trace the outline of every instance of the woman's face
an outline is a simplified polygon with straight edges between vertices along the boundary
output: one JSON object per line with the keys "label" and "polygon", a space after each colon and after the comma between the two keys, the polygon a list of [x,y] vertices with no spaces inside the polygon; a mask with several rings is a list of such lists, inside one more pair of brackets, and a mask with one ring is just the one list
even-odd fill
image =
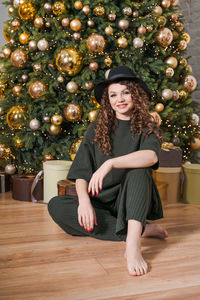
{"label": "woman's face", "polygon": [[134,106],[131,94],[127,87],[124,85],[119,84],[121,83],[112,83],[114,84],[110,84],[108,88],[108,94],[110,103],[113,110],[115,111],[116,115],[117,118],[123,120],[130,120],[130,114]]}

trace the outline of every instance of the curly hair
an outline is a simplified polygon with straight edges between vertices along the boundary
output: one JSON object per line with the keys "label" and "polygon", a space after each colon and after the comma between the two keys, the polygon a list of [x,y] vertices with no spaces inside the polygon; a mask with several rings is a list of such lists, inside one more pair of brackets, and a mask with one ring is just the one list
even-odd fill
{"label": "curly hair", "polygon": [[[134,107],[130,115],[130,128],[132,135],[137,134],[143,133],[143,130],[146,129],[144,135],[149,135],[154,132],[155,134],[161,142],[162,141],[161,130],[157,126],[154,120],[150,114],[149,109],[150,103],[149,98],[146,93],[140,85],[133,81],[124,80],[116,82],[122,85],[125,85],[130,92],[132,96]],[[118,124],[118,121],[115,115],[115,111],[111,107],[108,94],[108,87],[106,87],[103,92],[99,114],[96,123],[95,134],[93,142],[97,144],[98,148],[102,151],[104,155],[111,155],[112,151],[111,146],[111,133],[114,131]]]}

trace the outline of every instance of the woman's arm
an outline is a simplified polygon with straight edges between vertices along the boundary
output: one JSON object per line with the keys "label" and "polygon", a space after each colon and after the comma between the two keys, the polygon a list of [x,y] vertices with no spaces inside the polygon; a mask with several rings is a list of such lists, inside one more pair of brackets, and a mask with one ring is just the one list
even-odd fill
{"label": "woman's arm", "polygon": [[76,182],[76,189],[78,197],[79,204],[78,209],[78,219],[80,226],[85,228],[85,230],[89,232],[93,230],[94,224],[97,225],[96,214],[94,209],[91,203],[88,193],[88,183],[86,180],[82,179],[77,179]]}
{"label": "woman's arm", "polygon": [[153,150],[138,150],[138,151],[125,155],[110,159],[109,159],[103,163],[99,169],[94,173],[89,183],[88,190],[88,191],[93,193],[91,195],[98,194],[98,191],[102,189],[103,180],[108,173],[113,169],[111,168],[142,168],[149,167],[155,164],[158,160],[158,158],[156,154]]}
{"label": "woman's arm", "polygon": [[156,154],[153,150],[141,150],[125,155],[110,159],[112,161],[107,163],[111,163],[113,169],[114,168],[140,168],[149,167],[155,164],[158,160],[158,158]]}

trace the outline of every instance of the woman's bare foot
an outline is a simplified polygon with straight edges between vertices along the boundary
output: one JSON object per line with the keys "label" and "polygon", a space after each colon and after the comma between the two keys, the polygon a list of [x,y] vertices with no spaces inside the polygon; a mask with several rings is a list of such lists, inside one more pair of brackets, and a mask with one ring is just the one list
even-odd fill
{"label": "woman's bare foot", "polygon": [[164,239],[168,237],[168,233],[167,230],[160,226],[161,225],[155,224],[146,224],[145,230],[142,236],[143,237],[153,237],[155,238]]}
{"label": "woman's bare foot", "polygon": [[126,251],[125,255],[127,262],[127,266],[129,274],[133,276],[138,276],[143,275],[147,273],[147,264],[143,258],[141,252],[140,246],[140,242],[134,241],[128,241],[127,239],[126,244]]}

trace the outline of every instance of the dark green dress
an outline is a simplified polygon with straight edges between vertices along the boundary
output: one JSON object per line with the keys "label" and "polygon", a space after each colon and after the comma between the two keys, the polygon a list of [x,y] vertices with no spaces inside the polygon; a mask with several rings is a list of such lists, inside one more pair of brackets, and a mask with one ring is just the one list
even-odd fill
{"label": "dark green dress", "polygon": [[[163,214],[161,202],[156,185],[152,177],[152,168],[157,170],[159,163],[156,163],[153,167],[130,169],[112,169],[108,175],[104,178],[102,190],[98,194],[93,197],[90,195],[91,202],[96,212],[98,226],[95,226],[93,231],[89,233],[79,226],[77,213],[78,203],[77,198],[70,196],[58,196],[51,199],[48,206],[50,214],[56,223],[64,230],[68,233],[74,235],[86,235],[105,240],[125,240],[127,232],[127,220],[132,219],[140,221],[143,225],[143,232],[146,224],[146,219],[155,220],[163,217]],[[159,159],[160,143],[155,134],[153,133],[149,135],[141,134],[132,135],[130,131],[130,121],[122,120],[118,120],[118,125],[111,137],[112,155],[107,157],[101,152],[93,142],[95,125],[95,122],[91,123],[80,146],[67,177],[69,180],[84,179],[89,182],[94,172],[108,159],[124,155],[140,150],[154,150]]]}

